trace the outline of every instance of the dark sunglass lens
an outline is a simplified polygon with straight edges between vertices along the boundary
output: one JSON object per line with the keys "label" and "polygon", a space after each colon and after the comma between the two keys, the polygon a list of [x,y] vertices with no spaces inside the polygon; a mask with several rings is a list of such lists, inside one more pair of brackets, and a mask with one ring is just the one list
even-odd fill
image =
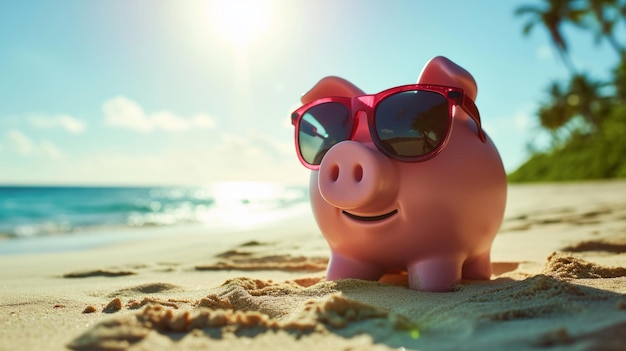
{"label": "dark sunglass lens", "polygon": [[443,95],[428,91],[408,91],[395,94],[386,98],[377,105],[375,112],[376,133],[382,147],[392,154],[403,157],[416,157],[428,154],[438,148],[443,141],[448,131],[450,120],[447,100]]}
{"label": "dark sunglass lens", "polygon": [[319,165],[326,152],[334,145],[348,138],[351,131],[351,127],[349,111],[347,107],[338,103],[330,102],[314,106],[306,111],[302,117],[299,124],[298,139],[300,152],[304,160],[308,163],[314,165]]}

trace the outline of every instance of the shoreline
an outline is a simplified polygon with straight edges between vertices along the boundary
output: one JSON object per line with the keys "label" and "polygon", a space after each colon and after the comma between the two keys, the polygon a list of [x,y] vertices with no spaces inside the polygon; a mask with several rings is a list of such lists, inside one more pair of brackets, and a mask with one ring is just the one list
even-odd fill
{"label": "shoreline", "polygon": [[300,220],[306,220],[310,215],[310,208],[308,203],[298,203],[290,208],[281,209],[267,213],[251,213],[247,221],[237,223],[233,218],[217,223],[195,222],[166,225],[147,225],[141,226],[121,225],[94,226],[82,228],[69,232],[20,237],[4,237],[0,233],[0,256],[33,253],[61,252],[82,250],[102,246],[118,244],[126,241],[147,240],[165,236],[174,237],[179,233],[203,233],[207,235],[225,235],[255,228],[263,229],[268,227],[279,226]]}

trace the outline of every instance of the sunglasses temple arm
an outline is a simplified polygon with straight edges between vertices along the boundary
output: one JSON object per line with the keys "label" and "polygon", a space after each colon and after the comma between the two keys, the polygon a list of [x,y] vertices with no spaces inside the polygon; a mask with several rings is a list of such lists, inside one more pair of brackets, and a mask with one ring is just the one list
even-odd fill
{"label": "sunglasses temple arm", "polygon": [[474,103],[471,98],[464,94],[463,101],[461,106],[464,111],[474,120],[477,125],[478,129],[478,134],[480,139],[484,144],[486,141],[486,136],[482,128],[481,120],[479,111]]}

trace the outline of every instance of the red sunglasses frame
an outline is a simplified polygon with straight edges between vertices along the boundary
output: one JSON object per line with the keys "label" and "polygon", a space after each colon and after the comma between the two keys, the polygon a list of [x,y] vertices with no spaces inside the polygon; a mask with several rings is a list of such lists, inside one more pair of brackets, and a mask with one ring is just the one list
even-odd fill
{"label": "red sunglasses frame", "polygon": [[[344,105],[350,113],[351,131],[347,140],[352,140],[356,131],[356,125],[355,120],[358,113],[362,111],[366,113],[371,138],[378,149],[386,155],[394,159],[405,162],[421,162],[431,159],[440,153],[448,142],[451,133],[454,116],[451,109],[455,106],[460,106],[476,124],[478,129],[478,136],[482,142],[486,143],[486,137],[482,128],[480,114],[474,102],[461,88],[448,86],[425,84],[412,84],[391,88],[375,94],[369,94],[352,97],[342,97],[336,96],[321,98],[305,104],[293,112],[291,117],[295,130],[295,146],[300,162],[306,167],[312,170],[318,170],[320,165],[310,164],[303,157],[299,145],[299,133],[301,120],[308,109],[321,104],[332,102]],[[426,91],[441,94],[448,102],[448,125],[445,137],[438,147],[423,155],[407,157],[395,155],[382,147],[375,128],[375,111],[378,104],[391,95],[409,91]]]}

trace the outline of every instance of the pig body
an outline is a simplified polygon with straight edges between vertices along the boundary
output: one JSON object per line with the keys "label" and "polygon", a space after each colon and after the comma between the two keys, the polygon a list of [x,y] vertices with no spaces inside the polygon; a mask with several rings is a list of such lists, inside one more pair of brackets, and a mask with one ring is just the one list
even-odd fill
{"label": "pig body", "polygon": [[[320,229],[330,246],[331,256],[327,271],[327,280],[347,278],[377,280],[388,271],[408,270],[409,288],[430,291],[446,291],[462,279],[489,279],[491,275],[490,251],[493,240],[502,222],[506,199],[506,175],[497,149],[489,138],[484,142],[477,136],[478,127],[461,108],[454,108],[451,136],[439,155],[424,162],[403,162],[391,159],[378,150],[371,139],[365,113],[358,112],[356,118],[356,130],[352,139],[335,144],[323,158],[318,171],[312,171],[310,179],[310,195],[313,212]],[[446,58],[436,57],[427,64],[421,74],[418,83],[445,85],[462,88],[473,100],[476,96],[476,84],[469,73]],[[359,88],[340,78],[328,76],[301,98],[304,103],[327,96],[355,96],[364,94]]]}

